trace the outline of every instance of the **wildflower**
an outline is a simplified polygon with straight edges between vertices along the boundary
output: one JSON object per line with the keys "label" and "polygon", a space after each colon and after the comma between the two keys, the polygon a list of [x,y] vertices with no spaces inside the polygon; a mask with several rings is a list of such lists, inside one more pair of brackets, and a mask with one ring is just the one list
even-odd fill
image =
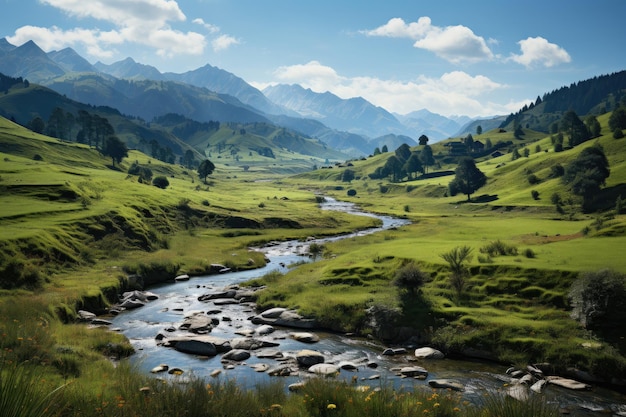
{"label": "wildflower", "polygon": [[268,408],[271,410],[279,410],[283,407],[279,404],[273,404]]}
{"label": "wildflower", "polygon": [[434,402],[433,407],[435,407],[435,408],[440,406],[440,403],[435,403]]}
{"label": "wildflower", "polygon": [[456,407],[452,410],[455,412],[460,412],[461,411],[459,407]]}
{"label": "wildflower", "polygon": [[332,403],[331,403],[327,405],[327,409],[336,409],[336,405]]}

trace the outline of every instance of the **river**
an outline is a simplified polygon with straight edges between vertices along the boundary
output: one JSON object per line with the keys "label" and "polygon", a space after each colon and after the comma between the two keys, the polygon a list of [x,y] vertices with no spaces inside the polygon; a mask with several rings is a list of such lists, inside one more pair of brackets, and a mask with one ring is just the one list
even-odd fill
{"label": "river", "polygon": [[[407,224],[408,220],[376,215],[360,211],[352,204],[329,199],[321,205],[323,209],[344,211],[379,218],[382,226],[350,234],[317,240],[284,242],[261,248],[270,261],[265,267],[253,270],[192,278],[188,281],[172,283],[150,288],[159,298],[140,308],[123,312],[112,319],[112,326],[118,329],[130,340],[137,352],[129,360],[142,371],[148,372],[161,363],[183,370],[183,376],[158,375],[167,378],[185,378],[190,376],[208,378],[215,370],[220,370],[219,378],[231,379],[248,388],[266,382],[271,378],[283,378],[286,385],[303,380],[304,370],[299,376],[271,377],[262,372],[257,372],[250,366],[262,363],[274,366],[278,363],[274,359],[258,358],[263,349],[253,351],[248,360],[225,369],[220,357],[202,358],[157,345],[156,338],[159,334],[169,336],[177,334],[164,329],[177,329],[188,314],[199,311],[220,310],[215,315],[220,323],[211,330],[211,335],[230,340],[241,336],[236,332],[257,327],[248,319],[255,314],[254,306],[247,303],[221,305],[197,300],[201,295],[221,290],[225,287],[259,277],[273,270],[287,272],[291,264],[310,261],[305,255],[311,242],[322,243],[372,233]],[[351,379],[355,376],[361,384],[393,386],[397,388],[426,389],[430,379],[451,379],[464,385],[463,396],[469,401],[479,404],[486,391],[500,391],[511,379],[501,365],[478,361],[449,359],[412,362],[407,361],[409,355],[382,355],[384,346],[368,340],[333,333],[319,332],[320,341],[314,344],[305,344],[288,337],[292,329],[276,327],[274,332],[261,338],[280,344],[277,348],[288,357],[303,349],[312,349],[324,354],[327,362],[349,361],[357,366],[357,371],[341,371],[338,378]],[[600,387],[595,387],[589,391],[573,391],[550,385],[541,394],[548,402],[557,404],[571,416],[612,415],[626,416],[626,395]],[[426,381],[400,377],[390,369],[410,365],[421,365],[429,371]],[[376,363],[376,369],[365,365]]]}

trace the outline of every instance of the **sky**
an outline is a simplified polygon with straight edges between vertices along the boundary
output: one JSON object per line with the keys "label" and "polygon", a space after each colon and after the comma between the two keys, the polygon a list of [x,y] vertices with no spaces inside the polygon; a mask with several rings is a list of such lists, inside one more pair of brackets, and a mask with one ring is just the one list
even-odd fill
{"label": "sky", "polygon": [[47,52],[70,47],[90,62],[110,64],[131,57],[137,62],[155,67],[162,72],[182,73],[210,64],[232,73],[259,89],[275,84],[298,84],[319,93],[328,91],[342,98],[361,97],[391,112],[404,114],[423,109],[446,116],[487,117],[515,112],[544,94],[576,82],[626,69],[624,43],[626,39],[626,0],[620,0],[383,0],[0,0],[0,35],[17,47],[31,39]]}

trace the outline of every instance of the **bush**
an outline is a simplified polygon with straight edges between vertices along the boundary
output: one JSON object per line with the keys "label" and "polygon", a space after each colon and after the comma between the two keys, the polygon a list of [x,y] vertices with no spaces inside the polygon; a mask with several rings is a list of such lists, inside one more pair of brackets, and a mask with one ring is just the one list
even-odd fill
{"label": "bush", "polygon": [[626,275],[607,269],[598,271],[582,273],[571,286],[569,296],[573,308],[572,316],[588,329],[605,329],[609,332],[621,327],[626,316]]}
{"label": "bush", "polygon": [[550,179],[551,178],[556,178],[561,177],[564,175],[565,171],[564,167],[560,164],[557,164],[551,167]]}
{"label": "bush", "polygon": [[350,189],[347,191],[347,195],[353,197],[351,196],[355,196],[357,195],[357,191],[354,189]]}
{"label": "bush", "polygon": [[410,261],[397,270],[393,281],[394,285],[411,293],[416,293],[419,288],[427,279],[427,275],[420,270],[418,266],[414,261]]}
{"label": "bush", "polygon": [[531,259],[536,257],[536,255],[534,251],[530,248],[528,248],[524,250],[524,256],[527,258]]}
{"label": "bush", "polygon": [[532,198],[535,200],[539,200],[539,195],[540,193],[536,190],[532,190],[531,193]]}
{"label": "bush", "polygon": [[158,176],[153,179],[152,184],[157,187],[162,189],[166,189],[169,185],[169,182],[166,177],[162,176]]}
{"label": "bush", "polygon": [[616,139],[620,139],[624,137],[624,134],[622,130],[620,129],[615,129],[613,133],[613,138]]}
{"label": "bush", "polygon": [[509,245],[499,240],[496,240],[480,248],[480,252],[487,254],[492,257],[499,256],[514,256],[518,254],[518,250],[516,246]]}
{"label": "bush", "polygon": [[534,185],[540,182],[540,179],[534,174],[530,174],[532,175],[528,175],[527,180],[530,183],[528,184]]}

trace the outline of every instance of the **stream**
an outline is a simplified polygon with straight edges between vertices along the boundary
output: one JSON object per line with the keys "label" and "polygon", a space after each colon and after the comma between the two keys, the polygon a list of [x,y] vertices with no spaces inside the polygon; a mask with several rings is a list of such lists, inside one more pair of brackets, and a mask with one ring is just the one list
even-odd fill
{"label": "stream", "polygon": [[[183,374],[179,376],[160,373],[155,376],[172,379],[194,377],[211,378],[211,374],[219,370],[218,378],[229,379],[249,388],[276,378],[284,379],[285,386],[305,380],[307,372],[303,368],[298,376],[270,376],[265,372],[257,372],[251,366],[264,363],[271,367],[279,364],[275,359],[258,357],[266,348],[252,351],[249,359],[227,367],[221,361],[221,354],[211,357],[199,357],[158,345],[156,338],[159,333],[168,337],[184,333],[179,331],[169,333],[164,329],[178,329],[185,317],[193,312],[210,312],[220,321],[211,331],[210,335],[230,340],[240,337],[241,330],[251,330],[258,327],[249,320],[256,313],[251,303],[216,305],[215,300],[199,302],[198,297],[204,294],[221,291],[224,287],[254,279],[274,270],[286,273],[294,263],[309,262],[308,247],[313,242],[320,244],[372,233],[408,224],[408,220],[377,215],[360,211],[355,205],[328,198],[320,207],[327,210],[336,210],[378,218],[382,226],[345,235],[313,240],[280,242],[260,249],[270,261],[265,267],[252,270],[191,278],[187,281],[164,284],[148,290],[159,297],[138,309],[127,310],[112,318],[112,325],[129,339],[136,351],[129,361],[139,369],[146,373],[161,364],[182,369]],[[293,356],[302,349],[310,349],[323,353],[326,362],[333,363],[348,361],[356,366],[356,371],[341,370],[338,377],[348,380],[358,379],[359,384],[392,386],[396,388],[429,389],[428,381],[432,379],[451,379],[464,385],[463,398],[478,405],[486,392],[501,391],[512,379],[501,365],[479,361],[446,359],[407,361],[413,350],[407,348],[408,353],[390,356],[381,354],[386,347],[368,340],[339,334],[315,331],[321,340],[313,344],[296,341],[289,336],[291,332],[304,330],[275,327],[275,332],[258,338],[278,343],[277,349],[286,356]],[[590,391],[572,391],[549,384],[539,395],[575,417],[598,415],[626,416],[626,394],[595,386]],[[412,365],[422,366],[429,372],[426,379],[401,378],[391,369]],[[366,366],[376,364],[376,368]]]}

